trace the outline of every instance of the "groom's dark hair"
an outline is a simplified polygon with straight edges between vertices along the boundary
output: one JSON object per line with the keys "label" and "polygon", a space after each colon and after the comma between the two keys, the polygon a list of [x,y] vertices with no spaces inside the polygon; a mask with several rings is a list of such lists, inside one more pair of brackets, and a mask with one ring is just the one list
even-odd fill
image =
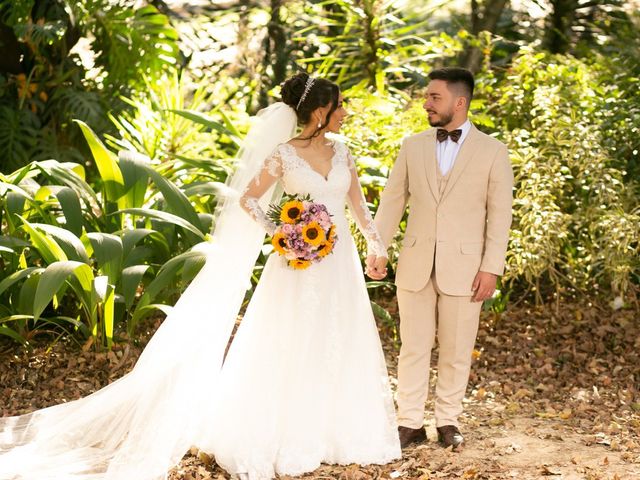
{"label": "groom's dark hair", "polygon": [[446,67],[431,71],[428,76],[430,80],[442,80],[447,82],[448,86],[452,86],[459,89],[460,96],[466,97],[469,105],[474,94],[473,93],[475,84],[473,74],[467,69],[456,67]]}

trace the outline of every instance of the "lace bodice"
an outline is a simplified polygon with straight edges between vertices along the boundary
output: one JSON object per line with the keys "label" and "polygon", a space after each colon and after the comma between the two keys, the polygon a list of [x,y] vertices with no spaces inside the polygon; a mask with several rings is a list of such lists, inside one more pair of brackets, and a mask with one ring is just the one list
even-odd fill
{"label": "lace bodice", "polygon": [[351,213],[367,242],[369,255],[387,256],[385,247],[375,226],[361,189],[354,161],[347,147],[343,143],[335,142],[331,166],[326,178],[312,168],[304,159],[299,156],[294,146],[287,143],[279,145],[265,161],[260,171],[247,186],[240,200],[242,207],[258,222],[262,225],[269,234],[273,234],[275,227],[259,204],[259,199],[276,181],[280,181],[286,193],[292,195],[304,195],[309,194],[314,201],[325,204],[336,223],[346,222],[345,215],[345,200],[349,206]]}

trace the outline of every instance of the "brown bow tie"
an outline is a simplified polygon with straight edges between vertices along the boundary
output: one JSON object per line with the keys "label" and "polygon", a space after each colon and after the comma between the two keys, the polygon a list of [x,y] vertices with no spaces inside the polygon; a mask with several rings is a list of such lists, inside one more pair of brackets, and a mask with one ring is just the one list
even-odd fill
{"label": "brown bow tie", "polygon": [[449,136],[452,141],[457,143],[460,138],[462,133],[462,129],[457,129],[449,132],[445,129],[439,128],[437,131],[437,140],[440,142],[444,142]]}

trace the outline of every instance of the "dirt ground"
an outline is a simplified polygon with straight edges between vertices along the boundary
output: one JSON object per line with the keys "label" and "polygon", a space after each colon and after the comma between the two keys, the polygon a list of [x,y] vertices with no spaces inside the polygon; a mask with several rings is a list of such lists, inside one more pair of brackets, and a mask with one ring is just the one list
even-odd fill
{"label": "dirt ground", "polygon": [[[483,313],[461,427],[468,443],[462,452],[452,452],[437,445],[431,400],[426,404],[428,441],[405,451],[401,460],[384,466],[344,466],[324,465],[314,472],[295,478],[356,480],[377,479],[487,479],[640,480],[640,320],[637,312],[630,310],[611,311],[590,306],[564,306],[558,311],[549,307],[532,308],[518,307],[500,315]],[[0,343],[0,410],[3,415],[14,415],[85,395],[122,375],[133,366],[141,348],[121,343],[109,354],[81,350],[71,343],[52,344],[41,342],[29,351],[9,343]],[[170,474],[169,480],[231,479],[206,455],[192,450]],[[394,324],[380,322],[380,331],[393,385],[395,381],[397,343]],[[436,348],[431,379],[432,391],[436,376]],[[384,304],[397,319],[393,299]],[[149,335],[156,326],[148,325]]]}

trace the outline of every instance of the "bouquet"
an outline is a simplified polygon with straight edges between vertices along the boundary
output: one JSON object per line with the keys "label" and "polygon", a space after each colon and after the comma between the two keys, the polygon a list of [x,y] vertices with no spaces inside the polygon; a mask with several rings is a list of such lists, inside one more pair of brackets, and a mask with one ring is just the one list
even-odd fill
{"label": "bouquet", "polygon": [[332,252],[337,238],[334,225],[325,205],[313,202],[308,195],[304,197],[298,196],[285,196],[280,205],[271,205],[267,213],[270,219],[277,225],[271,241],[275,251],[286,258],[289,266],[295,269],[307,269],[313,262],[318,262]]}

